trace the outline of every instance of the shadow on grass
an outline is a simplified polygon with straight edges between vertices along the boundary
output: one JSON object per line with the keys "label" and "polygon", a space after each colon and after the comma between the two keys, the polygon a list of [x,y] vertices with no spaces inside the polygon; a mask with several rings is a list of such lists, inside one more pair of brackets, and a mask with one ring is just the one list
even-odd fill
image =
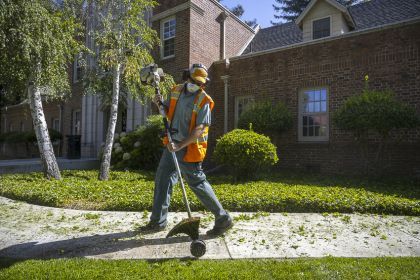
{"label": "shadow on grass", "polygon": [[[81,237],[44,243],[30,242],[13,245],[0,250],[0,269],[7,268],[19,262],[29,260],[42,260],[53,259],[90,257],[105,254],[124,251],[130,249],[148,246],[167,245],[179,243],[192,242],[188,236],[178,236],[167,238],[156,238],[148,239],[146,235],[141,235],[139,231],[129,231],[127,232],[106,234]],[[156,258],[144,259],[149,261],[166,260],[173,258],[180,259],[196,259],[190,255],[184,255],[180,252],[174,256],[165,258],[156,251]],[[199,238],[204,241],[214,238],[204,235]]]}

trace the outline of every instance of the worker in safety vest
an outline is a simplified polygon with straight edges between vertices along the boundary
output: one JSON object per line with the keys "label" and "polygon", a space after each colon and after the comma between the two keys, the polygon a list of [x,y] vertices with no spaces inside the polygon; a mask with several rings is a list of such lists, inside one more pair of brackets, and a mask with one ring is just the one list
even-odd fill
{"label": "worker in safety vest", "polygon": [[[176,85],[172,90],[169,100],[164,102],[167,112],[167,118],[170,125],[173,144],[169,143],[166,136],[163,141],[167,148],[163,153],[156,173],[154,195],[153,208],[149,223],[143,228],[157,231],[166,229],[168,210],[173,189],[179,178],[170,152],[175,151],[181,171],[189,186],[207,210],[211,211],[215,217],[215,226],[206,233],[212,235],[220,235],[233,226],[232,219],[219,202],[202,169],[202,162],[205,157],[207,148],[208,130],[211,123],[211,111],[214,107],[214,103],[210,96],[204,91],[204,87],[208,80],[208,70],[201,64],[195,64],[190,68],[187,81],[183,84]],[[154,100],[157,105],[162,96],[157,95]]]}

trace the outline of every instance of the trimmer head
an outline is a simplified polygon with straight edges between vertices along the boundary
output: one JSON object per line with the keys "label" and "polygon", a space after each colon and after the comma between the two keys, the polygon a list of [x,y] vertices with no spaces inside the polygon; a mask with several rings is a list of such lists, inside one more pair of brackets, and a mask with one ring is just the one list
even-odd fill
{"label": "trimmer head", "polygon": [[197,240],[199,237],[199,228],[200,218],[198,217],[192,217],[183,220],[176,225],[167,235],[166,238],[168,238],[177,234],[182,233],[186,234],[193,240]]}

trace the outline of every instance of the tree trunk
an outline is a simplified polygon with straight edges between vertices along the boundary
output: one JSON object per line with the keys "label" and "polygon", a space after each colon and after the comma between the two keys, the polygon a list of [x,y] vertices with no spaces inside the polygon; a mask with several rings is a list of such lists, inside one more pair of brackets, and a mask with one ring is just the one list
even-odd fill
{"label": "tree trunk", "polygon": [[45,177],[49,179],[54,178],[61,181],[61,176],[59,168],[57,163],[52,144],[50,138],[43,110],[41,96],[40,88],[36,85],[32,86],[31,84],[28,91],[28,96],[33,124],[36,136],[42,164],[43,170]]}
{"label": "tree trunk", "polygon": [[113,72],[113,85],[112,102],[110,110],[110,115],[108,129],[106,138],[106,142],[104,147],[101,164],[99,176],[99,180],[108,180],[110,168],[111,157],[114,138],[116,123],[117,123],[118,109],[118,101],[119,99],[120,83],[121,65],[122,64],[118,63],[115,68]]}

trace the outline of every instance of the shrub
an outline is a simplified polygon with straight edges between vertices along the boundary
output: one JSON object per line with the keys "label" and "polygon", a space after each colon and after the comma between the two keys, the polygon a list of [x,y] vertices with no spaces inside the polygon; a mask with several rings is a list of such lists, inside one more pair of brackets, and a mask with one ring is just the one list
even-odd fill
{"label": "shrub", "polygon": [[155,170],[157,167],[163,148],[162,142],[160,136],[164,128],[162,118],[160,115],[153,115],[148,118],[146,125],[140,127],[132,132],[126,134],[122,132],[116,139],[113,147],[112,160],[114,167],[118,169],[128,168],[133,169]]}
{"label": "shrub", "polygon": [[[391,91],[380,91],[370,90],[368,86],[368,76],[365,77],[366,83],[365,88],[361,94],[350,97],[345,102],[333,115],[333,123],[339,128],[353,132],[361,148],[361,154],[364,161],[364,168],[366,173],[374,172],[380,174],[385,171],[387,167],[385,159],[381,159],[386,153],[387,142],[390,137],[390,133],[392,129],[415,128],[420,124],[420,120],[416,113],[415,109],[397,100]],[[379,137],[379,145],[373,146],[375,157],[369,158],[369,133],[376,133]]]}
{"label": "shrub", "polygon": [[267,135],[271,137],[280,135],[282,132],[286,131],[292,127],[292,116],[286,106],[282,103],[274,104],[270,102],[261,102],[253,105],[242,113],[238,121],[238,128],[244,129],[248,129],[252,122],[252,127],[255,132],[260,133]]}
{"label": "shrub", "polygon": [[[0,143],[26,143],[28,144],[37,142],[35,131],[31,131],[29,132],[10,132],[2,134],[0,134]],[[48,129],[49,133],[50,139],[53,142],[57,140],[61,140],[63,135],[59,132],[53,129]]]}
{"label": "shrub", "polygon": [[351,97],[347,99],[342,107],[337,110],[333,116],[334,123],[340,128],[352,131],[358,134],[362,134],[369,130],[373,130],[382,136],[387,137],[392,129],[409,128],[413,128],[420,124],[414,108],[402,103],[397,100],[392,92],[388,91],[383,91],[365,90],[362,94]]}
{"label": "shrub", "polygon": [[259,171],[263,168],[273,165],[278,161],[275,145],[271,143],[268,137],[252,131],[236,129],[218,139],[214,154],[215,158],[218,163],[226,165],[233,173],[235,179],[244,178],[242,179],[251,178]]}

